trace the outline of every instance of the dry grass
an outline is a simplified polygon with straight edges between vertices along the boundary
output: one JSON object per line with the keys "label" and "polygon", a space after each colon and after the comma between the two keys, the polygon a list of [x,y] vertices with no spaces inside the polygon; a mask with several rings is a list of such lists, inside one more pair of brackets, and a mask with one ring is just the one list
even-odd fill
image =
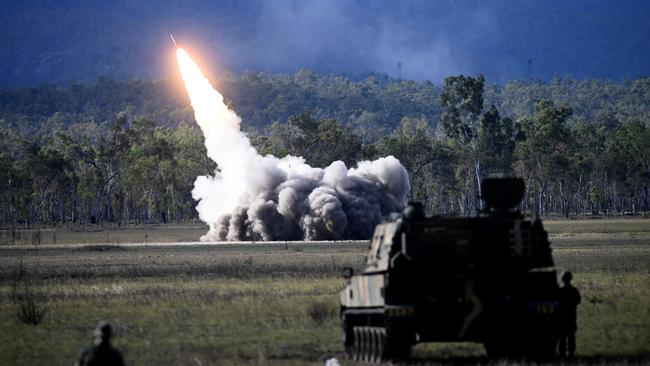
{"label": "dry grass", "polygon": [[277,244],[187,245],[155,246],[101,246],[99,251],[92,246],[65,247],[61,246],[37,249],[27,248],[0,247],[0,283],[9,280],[18,261],[22,258],[27,275],[41,280],[72,279],[94,280],[98,279],[105,280],[113,278],[176,277],[182,276],[199,277],[257,278],[272,276],[308,277],[319,276],[338,277],[342,268],[346,266],[358,267],[362,262],[367,243],[346,243],[342,242],[335,244],[305,244],[301,243]]}
{"label": "dry grass", "polygon": [[603,218],[601,219],[593,219],[571,220],[564,219],[560,220],[550,220],[544,221],[544,225],[551,235],[558,234],[564,235],[587,234],[606,234],[610,233],[629,234],[641,233],[650,234],[650,219],[646,218]]}
{"label": "dry grass", "polygon": [[[101,319],[111,319],[117,328],[116,346],[122,350],[129,364],[154,365],[322,364],[325,358],[335,356],[344,362],[337,314],[338,292],[344,285],[339,272],[345,265],[359,268],[365,255],[367,243],[342,243],[324,244],[287,243],[232,245],[132,245],[15,247],[0,246],[0,364],[29,365],[70,364],[90,338],[90,329]],[[554,253],[558,269],[572,268],[584,300],[579,309],[578,360],[567,364],[633,364],[650,362],[650,240],[636,237],[615,240],[558,235],[554,237]],[[465,364],[488,363],[481,345],[465,344],[419,344],[414,351],[415,362],[422,364]],[[47,315],[38,326],[24,324],[15,318],[19,305],[12,300],[12,287],[21,258],[24,266],[23,279],[31,284],[35,301],[47,307]],[[496,364],[518,364],[514,360]],[[576,227],[573,232],[587,232]]]}
{"label": "dry grass", "polygon": [[322,325],[327,322],[337,317],[337,306],[332,306],[331,302],[319,301],[312,301],[308,306],[307,311],[307,315],[313,320],[316,325]]}
{"label": "dry grass", "polygon": [[[159,243],[195,242],[208,231],[208,227],[201,224],[188,224],[184,225],[150,225],[100,226],[57,228],[37,228],[29,229],[19,228],[12,230],[8,227],[0,227],[0,245],[28,245],[89,244]],[[650,219],[646,218],[632,217],[630,218],[609,218],[573,220],[561,219],[545,220],[545,226],[553,238],[562,237],[596,239],[611,238],[615,239],[636,238],[650,238]]]}
{"label": "dry grass", "polygon": [[0,245],[41,245],[64,244],[112,244],[135,243],[161,243],[198,241],[200,237],[208,231],[208,227],[203,225],[168,225],[164,226],[156,225],[131,225],[122,227],[112,226],[97,226],[62,228],[35,228],[31,229],[19,228],[12,230],[8,227],[0,228]]}

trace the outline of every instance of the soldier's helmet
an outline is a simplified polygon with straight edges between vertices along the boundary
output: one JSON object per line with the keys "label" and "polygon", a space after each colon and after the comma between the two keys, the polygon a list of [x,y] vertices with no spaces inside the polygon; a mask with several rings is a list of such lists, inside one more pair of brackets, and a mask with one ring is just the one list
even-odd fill
{"label": "soldier's helmet", "polygon": [[561,276],[563,282],[568,282],[572,280],[573,279],[573,275],[572,275],[571,271],[564,271]]}
{"label": "soldier's helmet", "polygon": [[105,321],[100,321],[96,327],[94,331],[94,336],[99,337],[106,340],[106,339],[110,339],[113,335],[114,334],[114,330],[112,326],[109,322]]}

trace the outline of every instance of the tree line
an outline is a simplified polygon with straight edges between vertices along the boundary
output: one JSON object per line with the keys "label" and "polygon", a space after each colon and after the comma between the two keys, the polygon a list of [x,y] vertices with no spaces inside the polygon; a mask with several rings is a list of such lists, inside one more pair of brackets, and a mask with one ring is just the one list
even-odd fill
{"label": "tree line", "polygon": [[[558,80],[547,84],[532,82],[513,82],[503,87],[487,86],[483,77],[456,76],[447,78],[442,86],[399,80],[378,81],[372,78],[358,82],[303,71],[291,77],[246,75],[221,84],[232,108],[241,113],[246,130],[260,153],[281,156],[288,154],[303,156],[311,165],[323,167],[338,159],[352,167],[358,160],[394,155],[406,166],[413,188],[410,199],[422,201],[430,213],[467,215],[480,210],[480,180],[485,177],[518,175],[525,179],[528,189],[521,209],[538,215],[633,214],[649,210],[650,147],[649,104],[643,104],[650,92],[648,79],[619,83]],[[191,194],[195,176],[215,173],[216,166],[206,155],[201,132],[191,120],[191,108],[181,97],[157,111],[155,106],[174,95],[168,90],[147,101],[140,95],[133,106],[123,105],[119,100],[130,93],[149,95],[150,83],[137,81],[121,83],[103,80],[90,85],[77,86],[86,92],[68,88],[75,98],[55,97],[67,89],[53,86],[2,92],[0,99],[0,190],[0,224],[31,225],[173,222],[185,222],[198,219]],[[558,92],[569,85],[572,91],[563,98],[549,98],[539,90]],[[104,103],[103,115],[89,121],[88,110]],[[101,93],[97,85],[123,85],[119,93],[110,88]],[[331,106],[312,95],[330,95]],[[31,101],[26,95],[46,93]],[[297,93],[315,87],[312,94]],[[118,109],[107,122],[110,109]],[[274,122],[262,126],[261,119]],[[139,86],[131,91],[130,82]],[[78,104],[65,107],[71,100]],[[83,103],[86,112],[78,110]]]}
{"label": "tree line", "polygon": [[91,124],[82,124],[48,135],[32,137],[19,134],[15,129],[5,127],[0,130],[1,147],[0,154],[2,200],[0,219],[3,224],[99,224],[109,222],[115,223],[180,222],[196,218],[191,192],[196,175],[212,174],[217,166],[206,156],[202,135],[194,128],[183,124],[174,129],[167,127],[156,127],[153,122],[145,118],[130,119],[122,112],[106,132]]}
{"label": "tree line", "polygon": [[[213,81],[228,103],[242,117],[244,128],[261,133],[273,122],[286,122],[288,118],[308,112],[318,119],[334,119],[343,125],[375,131],[373,137],[389,133],[398,127],[403,117],[425,118],[434,128],[444,112],[441,97],[443,87],[429,82],[386,78],[376,75],[360,80],[334,75],[319,75],[307,70],[301,70],[293,75],[283,75],[260,73],[239,75],[226,74]],[[193,116],[184,88],[179,81],[141,80],[121,81],[101,78],[93,82],[74,84],[0,89],[0,121],[29,134],[54,132],[72,124],[83,122],[94,122],[100,125],[110,125],[119,111],[136,116],[145,116],[159,125],[173,127],[182,122],[193,124]],[[559,105],[571,105],[574,118],[583,118],[590,122],[611,123],[633,119],[647,121],[650,116],[650,78],[616,81],[593,79],[579,80],[559,77],[547,82],[535,80],[513,80],[504,85],[484,85],[484,104],[488,107],[494,104],[501,114],[517,120],[535,114],[538,102],[547,99]]]}

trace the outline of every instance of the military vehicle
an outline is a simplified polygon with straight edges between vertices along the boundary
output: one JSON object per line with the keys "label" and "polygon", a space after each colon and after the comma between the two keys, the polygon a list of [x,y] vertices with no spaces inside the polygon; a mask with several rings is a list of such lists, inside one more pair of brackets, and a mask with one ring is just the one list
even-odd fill
{"label": "military vehicle", "polygon": [[475,217],[425,217],[423,206],[417,203],[408,205],[402,215],[397,215],[378,225],[370,242],[370,248],[363,272],[355,276],[351,268],[344,269],[348,284],[340,295],[344,346],[349,357],[356,360],[375,362],[391,359],[404,359],[410,356],[411,346],[419,342],[478,342],[483,344],[490,357],[518,357],[549,358],[554,356],[557,335],[558,285],[547,234],[539,219],[526,219],[516,208],[523,197],[525,186],[523,180],[514,178],[484,179],[482,187],[483,212]]}

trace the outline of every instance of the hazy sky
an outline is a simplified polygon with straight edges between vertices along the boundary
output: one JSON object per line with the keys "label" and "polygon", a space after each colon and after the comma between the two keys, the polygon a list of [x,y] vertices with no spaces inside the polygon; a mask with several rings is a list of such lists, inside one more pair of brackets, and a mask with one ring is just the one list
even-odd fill
{"label": "hazy sky", "polygon": [[203,0],[177,1],[8,0],[0,4],[0,84],[11,85],[88,80],[103,75],[122,78],[170,78],[173,50],[169,36],[170,32],[203,62],[212,73],[254,71],[292,73],[303,67],[319,72],[361,76],[371,72],[439,82],[448,75],[484,73],[492,83],[528,77],[528,59],[532,60],[532,76],[541,79],[567,75],[579,78],[636,78],[650,75],[650,1],[632,0],[504,0],[342,1],[277,0],[269,1],[236,0],[220,1]]}

